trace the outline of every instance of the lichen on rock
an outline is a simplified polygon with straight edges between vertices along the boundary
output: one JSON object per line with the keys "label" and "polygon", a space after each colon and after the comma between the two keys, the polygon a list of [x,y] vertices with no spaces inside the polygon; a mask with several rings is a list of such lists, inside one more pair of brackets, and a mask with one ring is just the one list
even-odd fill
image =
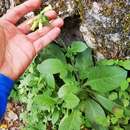
{"label": "lichen on rock", "polygon": [[[71,19],[75,14],[80,15],[81,20],[80,27],[80,31],[85,40],[88,45],[89,46],[95,50],[95,53],[102,55],[102,57],[111,58],[118,58],[122,59],[126,58],[130,58],[130,4],[129,0],[79,0],[49,0],[46,2],[50,2],[53,6],[54,4],[54,9],[56,9],[59,14],[65,18],[70,16],[71,21],[76,21]],[[79,24],[78,21],[77,24]],[[69,29],[68,32],[69,34]],[[81,34],[80,37],[81,39]]]}
{"label": "lichen on rock", "polygon": [[0,0],[0,16],[2,16],[7,10],[8,9],[10,8],[10,1],[8,0]]}
{"label": "lichen on rock", "polygon": [[48,4],[46,5],[51,4],[53,8],[56,12],[58,12],[59,16],[63,17],[64,18],[71,16],[75,14],[76,5],[75,0],[43,0],[43,4],[45,5]]}
{"label": "lichen on rock", "polygon": [[130,56],[130,2],[127,0],[101,0],[98,2],[94,1],[89,3],[89,5],[87,5],[87,9],[85,11],[85,17],[80,29],[83,35],[85,40],[88,44],[91,47],[95,49],[95,51],[99,53],[100,52],[104,57],[109,58],[129,58]]}

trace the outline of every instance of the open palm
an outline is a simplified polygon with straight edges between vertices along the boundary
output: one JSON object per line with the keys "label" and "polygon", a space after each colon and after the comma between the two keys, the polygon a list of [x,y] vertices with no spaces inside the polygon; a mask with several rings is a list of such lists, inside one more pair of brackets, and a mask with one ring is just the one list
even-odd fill
{"label": "open palm", "polygon": [[[4,57],[0,56],[3,62],[0,68],[0,72],[6,75],[15,80],[24,72],[33,59],[41,49],[48,45],[51,42],[59,35],[60,31],[60,26],[61,28],[63,24],[63,20],[59,18],[56,19],[57,16],[55,12],[54,11],[50,11],[45,14],[50,18],[52,26],[49,26],[43,27],[43,29],[35,31],[36,32],[29,33],[30,31],[30,26],[32,25],[26,24],[29,22],[27,21],[17,26],[16,25],[19,19],[27,13],[39,7],[40,5],[40,0],[28,0],[28,1],[22,4],[7,12],[7,14],[3,16],[0,20],[0,25],[3,30],[5,34],[5,41],[3,49]],[[0,49],[2,46],[3,45],[0,45]],[[5,52],[4,50],[5,47]]]}

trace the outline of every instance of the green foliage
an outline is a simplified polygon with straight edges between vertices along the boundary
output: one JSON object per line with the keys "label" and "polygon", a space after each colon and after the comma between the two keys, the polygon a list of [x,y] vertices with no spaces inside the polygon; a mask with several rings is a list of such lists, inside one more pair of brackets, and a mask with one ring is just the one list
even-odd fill
{"label": "green foliage", "polygon": [[80,112],[75,110],[75,111],[72,112],[69,116],[67,115],[64,116],[59,125],[59,130],[80,130],[81,120],[81,113]]}
{"label": "green foliage", "polygon": [[129,60],[107,60],[107,59],[96,62],[92,56],[92,50],[86,46],[85,42],[77,41],[73,41],[70,45],[63,48],[55,44],[51,44],[41,52],[21,78],[16,84],[16,86],[11,96],[15,100],[25,104],[25,108],[24,112],[20,116],[21,120],[25,123],[24,130],[50,130],[48,129],[57,130],[121,130],[129,130],[130,110],[130,98],[129,94],[130,90],[130,79],[128,74],[129,66]]}
{"label": "green foliage", "polygon": [[127,72],[121,68],[120,67],[112,66],[97,66],[95,67],[94,67],[90,69],[89,70],[87,85],[90,85],[92,88],[93,89],[99,92],[106,92],[116,89],[114,88],[118,88],[121,83],[121,81],[126,79],[127,75]]}
{"label": "green foliage", "polygon": [[69,53],[76,54],[78,52],[82,52],[86,50],[87,48],[86,44],[82,43],[84,42],[79,41],[75,41],[71,43],[70,48],[69,46],[67,52]]}

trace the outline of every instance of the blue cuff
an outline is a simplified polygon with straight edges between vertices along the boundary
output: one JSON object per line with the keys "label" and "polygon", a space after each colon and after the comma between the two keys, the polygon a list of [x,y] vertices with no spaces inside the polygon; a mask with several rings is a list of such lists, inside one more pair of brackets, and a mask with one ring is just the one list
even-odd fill
{"label": "blue cuff", "polygon": [[0,120],[2,118],[6,110],[7,103],[8,97],[14,85],[14,81],[8,77],[0,73]]}
{"label": "blue cuff", "polygon": [[5,93],[7,97],[8,96],[9,96],[10,93],[14,85],[14,81],[8,77],[0,73],[0,93]]}

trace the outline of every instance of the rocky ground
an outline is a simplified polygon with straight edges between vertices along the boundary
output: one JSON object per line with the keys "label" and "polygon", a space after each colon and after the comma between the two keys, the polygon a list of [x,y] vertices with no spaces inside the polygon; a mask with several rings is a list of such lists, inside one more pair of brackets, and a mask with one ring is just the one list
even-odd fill
{"label": "rocky ground", "polygon": [[22,110],[23,112],[23,106],[22,105],[17,103],[17,104],[13,102],[10,102],[9,104],[8,102],[7,111],[4,118],[1,123],[0,126],[0,130],[20,130],[20,127],[23,126],[22,121],[20,121],[19,115],[21,112]]}

